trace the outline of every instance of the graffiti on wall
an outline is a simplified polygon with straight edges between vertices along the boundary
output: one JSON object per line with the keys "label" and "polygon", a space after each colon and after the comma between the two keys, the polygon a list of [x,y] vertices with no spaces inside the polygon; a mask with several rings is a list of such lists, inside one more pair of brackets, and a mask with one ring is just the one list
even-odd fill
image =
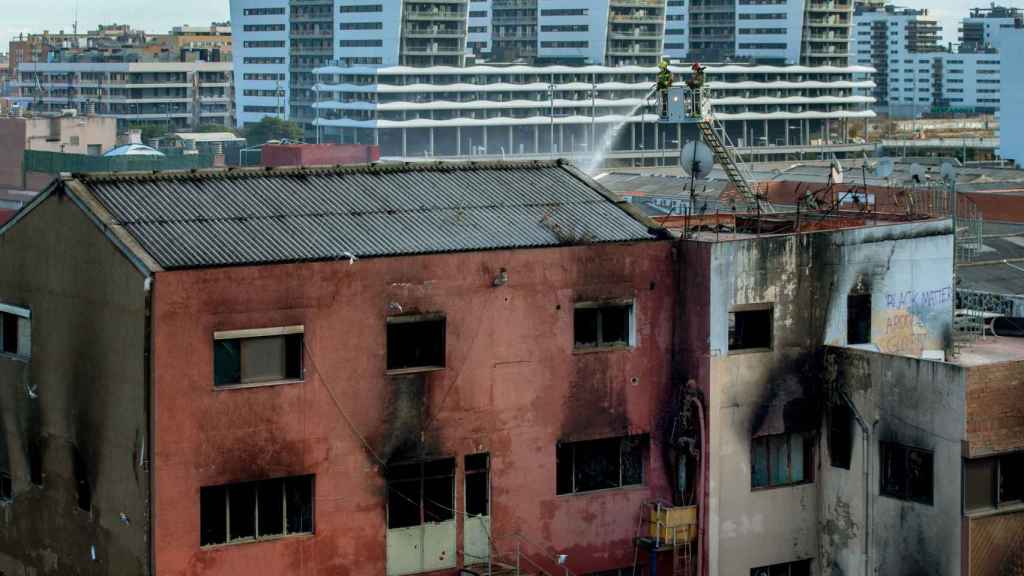
{"label": "graffiti on wall", "polygon": [[942,348],[943,342],[941,334],[929,332],[930,320],[935,316],[951,312],[949,308],[953,302],[954,294],[952,286],[928,290],[909,290],[886,294],[880,320],[881,332],[877,341],[879,349],[883,352],[919,356],[927,349]]}

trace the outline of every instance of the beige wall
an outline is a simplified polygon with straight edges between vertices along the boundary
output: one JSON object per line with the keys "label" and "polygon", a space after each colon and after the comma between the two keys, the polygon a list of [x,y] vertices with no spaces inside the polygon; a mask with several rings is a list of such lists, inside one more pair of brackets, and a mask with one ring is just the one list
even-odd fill
{"label": "beige wall", "polygon": [[[44,118],[22,119],[26,124],[26,138],[25,149],[32,150],[69,153],[70,154],[88,154],[90,145],[100,145],[100,155],[116,145],[117,130],[115,117],[79,116],[76,117],[63,117],[58,119]],[[59,126],[59,130],[54,131],[54,126]]]}

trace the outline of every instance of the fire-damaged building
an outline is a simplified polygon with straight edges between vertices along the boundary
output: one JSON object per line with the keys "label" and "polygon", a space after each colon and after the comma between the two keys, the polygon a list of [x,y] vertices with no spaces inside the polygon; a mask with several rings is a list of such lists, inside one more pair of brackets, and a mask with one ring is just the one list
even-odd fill
{"label": "fire-damaged building", "polygon": [[[992,543],[1013,549],[1003,531],[1016,520],[1013,495],[990,478],[1012,477],[1022,424],[1016,412],[986,413],[983,406],[994,393],[1008,399],[1017,388],[982,382],[966,353],[954,362],[954,224],[943,214],[887,210],[880,193],[872,211],[831,201],[797,212],[649,218],[564,161],[401,164],[63,176],[0,229],[0,572],[17,574],[417,574],[658,576],[960,574]],[[1001,433],[985,423],[997,415]]]}
{"label": "fire-damaged building", "polygon": [[282,169],[84,176],[57,180],[0,231],[0,299],[4,331],[0,374],[3,427],[4,523],[0,530],[0,572],[66,574],[411,574],[495,563],[555,571],[558,554],[574,573],[633,566],[635,520],[645,502],[670,498],[656,425],[670,399],[675,279],[671,236],[565,163],[513,164],[376,165],[328,169]]}

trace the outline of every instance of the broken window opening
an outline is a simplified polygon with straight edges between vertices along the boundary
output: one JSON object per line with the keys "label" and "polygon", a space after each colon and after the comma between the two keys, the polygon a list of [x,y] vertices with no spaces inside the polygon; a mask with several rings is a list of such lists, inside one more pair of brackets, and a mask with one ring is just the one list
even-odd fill
{"label": "broken window opening", "polygon": [[0,353],[26,358],[31,355],[31,330],[30,311],[23,308],[0,304]]}
{"label": "broken window opening", "polygon": [[445,367],[445,353],[446,321],[443,316],[396,316],[387,318],[387,351],[386,370],[394,371],[437,370]]}
{"label": "broken window opening", "polygon": [[634,345],[633,330],[633,321],[634,307],[632,301],[626,302],[576,303],[574,310],[574,340],[577,349],[611,347],[626,347]]}
{"label": "broken window opening", "polygon": [[261,330],[246,330],[216,333],[214,341],[214,385],[219,388],[249,385],[268,384],[303,380],[303,326]]}
{"label": "broken window opening", "polygon": [[752,439],[751,452],[751,488],[780,487],[812,482],[814,465],[814,434],[798,432],[782,434],[761,436]]}
{"label": "broken window opening", "polygon": [[850,470],[854,438],[854,419],[850,407],[843,403],[831,406],[829,414],[829,449],[830,463],[832,467]]}
{"label": "broken window opening", "polygon": [[394,465],[387,468],[386,477],[388,492],[387,509],[388,529],[405,528],[430,523],[446,522],[454,519],[455,475],[455,458]]}
{"label": "broken window opening", "polygon": [[880,493],[886,496],[931,505],[933,501],[933,452],[889,442],[881,442],[880,447],[881,470]]}
{"label": "broken window opening", "polygon": [[811,572],[811,558],[798,561],[783,563],[767,566],[752,568],[750,572],[751,576],[810,576]]}
{"label": "broken window opening", "polygon": [[72,445],[72,455],[73,475],[76,485],[76,497],[78,508],[87,512],[91,510],[91,487],[89,481],[85,461],[77,446]]}
{"label": "broken window opening", "polygon": [[1009,505],[1017,505],[1024,502],[1024,452],[986,458],[965,460],[964,467],[964,506],[966,511],[982,511],[996,509]]}
{"label": "broken window opening", "polygon": [[465,508],[467,516],[490,516],[489,479],[489,453],[466,455],[464,459],[465,471]]}
{"label": "broken window opening", "polygon": [[200,546],[259,541],[263,539],[313,533],[313,475],[307,475],[225,485],[204,487],[200,489]]}
{"label": "broken window opening", "polygon": [[850,294],[847,300],[847,341],[848,345],[867,344],[871,343],[871,317],[872,313],[871,298],[871,294]]}
{"label": "broken window opening", "polygon": [[729,312],[728,337],[729,351],[769,350],[772,348],[773,316],[773,307],[769,305],[756,305],[756,307],[745,307]]}
{"label": "broken window opening", "polygon": [[30,481],[33,485],[39,486],[43,486],[43,463],[42,446],[40,440],[36,438],[31,438],[28,443],[27,459],[28,461]]}
{"label": "broken window opening", "polygon": [[586,441],[561,443],[556,446],[556,494],[561,495],[617,488],[644,484],[644,449],[648,442],[647,435],[630,436]]}
{"label": "broken window opening", "polygon": [[8,472],[0,472],[0,502],[9,502],[13,501],[13,485],[12,478]]}

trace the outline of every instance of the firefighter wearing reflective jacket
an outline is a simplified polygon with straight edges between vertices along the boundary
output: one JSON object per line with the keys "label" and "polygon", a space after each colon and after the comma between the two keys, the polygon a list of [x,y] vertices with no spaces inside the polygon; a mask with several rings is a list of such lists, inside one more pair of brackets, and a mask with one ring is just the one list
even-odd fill
{"label": "firefighter wearing reflective jacket", "polygon": [[662,59],[659,64],[659,71],[657,75],[657,88],[659,93],[659,97],[661,105],[661,117],[667,117],[668,91],[671,87],[673,82],[672,74],[669,68],[670,62],[666,59]]}

